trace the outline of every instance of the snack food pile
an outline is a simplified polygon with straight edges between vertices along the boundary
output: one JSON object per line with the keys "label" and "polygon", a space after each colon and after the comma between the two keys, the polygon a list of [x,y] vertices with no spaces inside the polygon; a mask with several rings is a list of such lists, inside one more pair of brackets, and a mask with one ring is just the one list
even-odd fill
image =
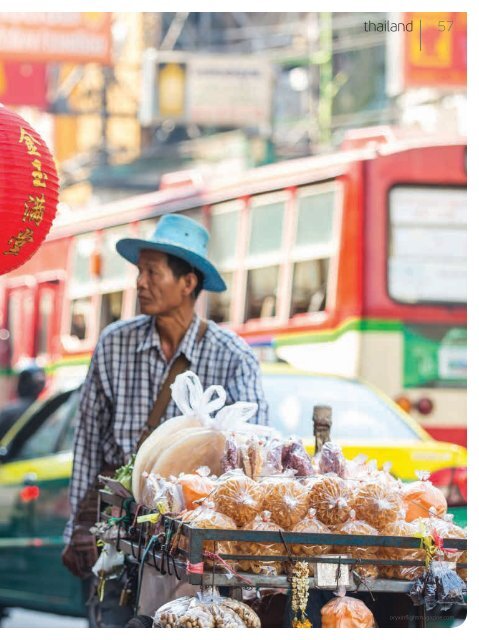
{"label": "snack food pile", "polygon": [[[273,430],[248,423],[256,408],[250,402],[224,407],[225,391],[218,386],[203,391],[196,376],[189,371],[177,377],[171,393],[184,415],[167,421],[144,441],[130,467],[132,493],[137,502],[159,513],[177,516],[184,523],[195,528],[209,529],[330,534],[346,536],[377,535],[422,538],[421,548],[362,546],[351,544],[286,544],[282,542],[231,541],[205,542],[203,550],[215,554],[252,555],[254,559],[226,560],[235,571],[272,576],[292,572],[302,557],[298,580],[313,574],[314,563],[306,559],[332,554],[347,554],[357,561],[352,570],[365,581],[381,578],[416,581],[416,595],[419,601],[435,579],[436,601],[441,601],[443,589],[452,594],[458,585],[444,565],[436,565],[426,573],[424,566],[378,565],[376,560],[417,561],[429,568],[432,552],[451,562],[466,562],[467,552],[443,548],[442,539],[467,537],[466,531],[454,523],[442,492],[429,481],[428,474],[418,472],[417,482],[403,483],[393,476],[388,465],[380,469],[363,455],[347,461],[340,446],[333,442],[326,442],[319,454],[311,459],[300,440],[293,438],[283,439]],[[260,627],[258,617],[247,605],[218,595],[213,591],[194,597],[181,598],[158,608],[153,626],[162,627]],[[373,627],[375,619],[363,602],[341,592],[321,610],[323,627]],[[288,562],[280,559],[262,560],[262,556],[296,556]],[[305,624],[304,611],[296,619],[298,625]],[[186,549],[187,541],[183,534],[179,548]],[[466,571],[460,568],[456,573],[465,580]],[[209,567],[213,561],[210,555],[204,564]]]}

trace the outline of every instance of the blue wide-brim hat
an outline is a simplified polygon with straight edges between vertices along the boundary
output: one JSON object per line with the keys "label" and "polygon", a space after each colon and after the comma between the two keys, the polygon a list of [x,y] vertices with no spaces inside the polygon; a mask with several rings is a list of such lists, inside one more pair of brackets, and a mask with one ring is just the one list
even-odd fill
{"label": "blue wide-brim hat", "polygon": [[121,239],[116,244],[116,248],[119,254],[133,264],[138,265],[140,251],[146,249],[159,251],[182,259],[203,274],[204,279],[203,288],[210,291],[219,292],[226,290],[226,284],[217,270],[207,257],[207,250],[209,238],[209,233],[203,226],[186,216],[175,214],[165,214],[160,219],[151,238],[147,240],[128,238]]}

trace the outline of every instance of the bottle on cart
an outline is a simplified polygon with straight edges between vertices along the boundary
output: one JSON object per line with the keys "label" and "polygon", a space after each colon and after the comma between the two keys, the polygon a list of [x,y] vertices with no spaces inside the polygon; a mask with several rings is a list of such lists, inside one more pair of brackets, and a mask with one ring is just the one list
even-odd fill
{"label": "bottle on cart", "polygon": [[319,453],[325,443],[331,441],[332,413],[332,407],[325,405],[315,405],[313,409],[313,432],[315,440],[315,454]]}

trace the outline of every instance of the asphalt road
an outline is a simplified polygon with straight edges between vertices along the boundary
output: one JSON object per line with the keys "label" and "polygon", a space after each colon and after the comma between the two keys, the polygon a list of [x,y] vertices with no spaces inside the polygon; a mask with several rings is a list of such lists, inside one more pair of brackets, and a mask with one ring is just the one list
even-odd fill
{"label": "asphalt road", "polygon": [[4,628],[57,628],[88,627],[88,623],[86,619],[48,614],[19,608],[8,609],[9,616],[2,620],[1,627]]}

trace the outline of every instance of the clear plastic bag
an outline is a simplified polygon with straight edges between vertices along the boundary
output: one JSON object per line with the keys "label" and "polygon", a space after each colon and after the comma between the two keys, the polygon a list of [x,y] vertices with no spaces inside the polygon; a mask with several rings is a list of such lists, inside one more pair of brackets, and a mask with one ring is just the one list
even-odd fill
{"label": "clear plastic bag", "polygon": [[425,605],[427,612],[439,606],[440,611],[446,611],[456,604],[464,604],[464,599],[463,592],[466,586],[463,581],[451,567],[448,562],[440,561],[433,561],[425,575],[416,580],[409,594],[415,606]]}
{"label": "clear plastic bag", "polygon": [[159,608],[156,612],[153,619],[153,627],[160,628],[231,628],[260,627],[260,619],[248,605],[228,598],[220,597],[216,589],[208,589],[202,593],[198,593],[196,597],[187,596],[168,603]]}
{"label": "clear plastic bag", "polygon": [[351,508],[351,491],[346,482],[341,478],[335,474],[327,474],[317,479],[309,485],[310,506],[316,510],[318,520],[328,526],[333,527],[342,524],[348,519]]}
{"label": "clear plastic bag", "polygon": [[271,512],[272,520],[284,529],[288,530],[295,526],[306,515],[309,505],[309,496],[305,487],[299,482],[289,477],[283,475],[263,481],[260,485],[263,492],[263,499],[262,508]]}
{"label": "clear plastic bag", "polygon": [[333,442],[325,442],[318,456],[318,469],[320,474],[334,473],[343,478],[345,477],[346,465],[346,460],[339,445]]}
{"label": "clear plastic bag", "polygon": [[265,476],[271,476],[281,474],[283,470],[282,459],[283,442],[281,440],[273,438],[274,439],[268,439],[265,444],[263,454],[263,467],[262,474]]}
{"label": "clear plastic bag", "polygon": [[261,624],[260,619],[253,609],[243,602],[230,598],[226,597],[221,599],[221,605],[224,609],[226,607],[232,610],[242,621],[247,628],[260,628]]}
{"label": "clear plastic bag", "polygon": [[263,500],[263,495],[262,490],[259,484],[239,471],[235,471],[222,475],[218,480],[215,488],[209,497],[215,504],[216,510],[232,518],[239,527],[243,526],[249,522],[260,512]]}
{"label": "clear plastic bag", "polygon": [[459,577],[457,573],[447,562],[439,561],[432,561],[430,570],[435,579],[436,585],[436,599],[442,611],[448,610],[455,604],[464,604],[463,590],[465,590],[466,586],[463,580]]}
{"label": "clear plastic bag", "polygon": [[420,480],[404,485],[402,493],[403,502],[406,508],[406,520],[410,522],[422,517],[428,517],[432,511],[438,516],[443,516],[447,511],[447,501],[441,490],[436,487],[428,480],[429,476],[429,472],[415,472]]}
{"label": "clear plastic bag", "polygon": [[375,627],[375,622],[373,614],[365,604],[360,600],[346,596],[344,586],[338,591],[338,597],[334,598],[321,608],[321,614],[322,628],[371,628]]}
{"label": "clear plastic bag", "polygon": [[379,530],[398,519],[399,513],[402,507],[402,501],[399,491],[387,485],[380,482],[366,482],[360,484],[356,490],[353,505],[357,518],[366,522],[370,525]]}
{"label": "clear plastic bag", "polygon": [[[424,574],[424,566],[405,566],[397,565],[395,566],[382,566],[380,569],[380,576],[391,579],[414,580],[420,577]],[[412,549],[395,547],[381,547],[380,553],[384,559],[395,560],[414,560],[420,562],[424,562],[426,558],[426,554],[424,549],[416,548]],[[389,524],[379,531],[381,534],[387,536],[393,536],[416,537],[420,531],[418,527],[412,523],[407,522],[403,519],[401,519]]]}
{"label": "clear plastic bag", "polygon": [[185,507],[185,505],[182,488],[175,482],[169,481],[154,473],[143,472],[144,483],[142,487],[140,499],[142,504],[150,509],[156,509],[161,513],[179,514]]}
{"label": "clear plastic bag", "polygon": [[[188,523],[191,527],[203,529],[237,529],[236,525],[233,519],[226,515],[215,510],[213,501],[206,500],[199,508],[194,511],[189,519]],[[231,549],[231,543],[227,541],[221,541],[217,542],[211,541],[205,541],[203,551],[207,551],[211,553],[224,554],[229,554]],[[209,560],[204,562],[209,565]]]}
{"label": "clear plastic bag", "polygon": [[[308,511],[307,515],[293,527],[292,531],[298,533],[328,534],[331,533],[330,529],[316,519],[316,510],[311,508]],[[297,544],[291,544],[290,547],[292,556],[303,556],[318,557],[330,553],[332,548],[331,545]],[[314,575],[314,563],[309,563],[309,574]]]}
{"label": "clear plastic bag", "polygon": [[[266,555],[282,555],[287,552],[282,544],[249,542],[236,542],[234,553],[241,555],[252,555],[260,557]],[[238,568],[242,571],[270,575],[280,575],[282,568],[282,563],[273,561],[263,561],[259,560],[238,560]],[[281,527],[271,520],[271,513],[268,511],[263,511],[261,515],[257,515],[255,519],[242,528],[245,530],[264,531],[283,531]]]}
{"label": "clear plastic bag", "polygon": [[[350,519],[343,524],[334,529],[334,533],[338,534],[355,535],[378,535],[378,531],[373,527],[364,521],[357,519],[355,511],[353,509],[350,513]],[[372,546],[363,547],[353,546],[341,546],[337,545],[334,549],[335,553],[342,554],[347,554],[356,559],[366,559],[374,560],[378,559],[378,547]],[[373,564],[369,565],[363,563],[354,566],[354,570],[360,577],[370,579],[377,579],[379,572],[378,567]]]}
{"label": "clear plastic bag", "polygon": [[299,439],[291,438],[283,444],[282,453],[282,464],[283,470],[291,469],[296,471],[296,477],[306,477],[314,475],[314,469],[311,460],[302,443]]}
{"label": "clear plastic bag", "polygon": [[[427,532],[432,535],[436,534],[443,539],[467,539],[467,534],[466,530],[457,525],[453,522],[454,514],[445,514],[442,518],[433,516],[427,519],[419,519],[413,522],[414,525],[418,522],[423,522]],[[448,543],[444,542],[442,552],[446,561],[461,563],[467,563],[467,551],[463,551],[452,549]],[[461,568],[456,571],[463,581],[467,581],[467,569]]]}
{"label": "clear plastic bag", "polygon": [[158,628],[173,628],[177,626],[177,621],[188,609],[193,599],[191,596],[183,596],[173,601],[166,603],[156,610],[153,619],[153,627]]}
{"label": "clear plastic bag", "polygon": [[125,559],[125,556],[123,552],[117,550],[114,544],[106,542],[103,547],[100,555],[92,568],[92,572],[98,577],[104,577],[113,578],[119,575],[123,567]]}

